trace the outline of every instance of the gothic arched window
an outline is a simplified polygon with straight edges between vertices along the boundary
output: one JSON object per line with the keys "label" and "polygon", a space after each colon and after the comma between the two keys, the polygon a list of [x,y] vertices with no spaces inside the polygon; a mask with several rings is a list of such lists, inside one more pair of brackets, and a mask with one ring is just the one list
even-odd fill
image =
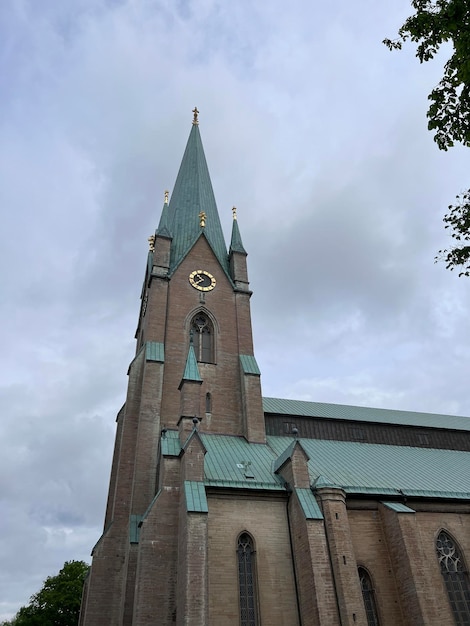
{"label": "gothic arched window", "polygon": [[201,312],[194,317],[191,323],[191,330],[196,358],[198,362],[209,363],[214,363],[214,332],[213,325],[208,316]]}
{"label": "gothic arched window", "polygon": [[378,626],[379,624],[375,595],[370,575],[365,568],[359,566],[358,571],[367,619],[368,626]]}
{"label": "gothic arched window", "polygon": [[457,625],[466,625],[470,624],[470,588],[468,572],[464,562],[463,557],[454,541],[445,531],[441,531],[438,536],[436,542],[436,549],[441,571],[446,587],[453,614]]}
{"label": "gothic arched window", "polygon": [[256,587],[255,572],[255,556],[253,540],[249,534],[245,532],[239,535],[237,549],[239,586],[240,614],[240,626],[257,626],[258,622],[257,617]]}

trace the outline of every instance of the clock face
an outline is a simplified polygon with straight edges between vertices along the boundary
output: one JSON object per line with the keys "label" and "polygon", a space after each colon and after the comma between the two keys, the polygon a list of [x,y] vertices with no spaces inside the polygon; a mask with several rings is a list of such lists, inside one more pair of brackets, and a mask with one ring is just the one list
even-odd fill
{"label": "clock face", "polygon": [[208,272],[204,270],[195,270],[190,274],[189,279],[190,284],[196,289],[203,291],[209,291],[213,289],[216,285],[216,281],[215,277]]}

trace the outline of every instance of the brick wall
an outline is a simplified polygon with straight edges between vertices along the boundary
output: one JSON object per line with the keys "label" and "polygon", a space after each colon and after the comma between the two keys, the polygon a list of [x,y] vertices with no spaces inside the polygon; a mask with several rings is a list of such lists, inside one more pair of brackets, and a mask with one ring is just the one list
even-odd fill
{"label": "brick wall", "polygon": [[259,606],[261,617],[261,623],[271,626],[297,626],[298,617],[293,570],[286,513],[286,501],[282,499],[256,498],[240,498],[209,494],[208,502],[209,508],[208,528],[209,544],[209,623],[214,626],[232,626],[239,622],[239,601],[237,559],[236,553],[238,536],[244,531],[250,533],[255,543]]}

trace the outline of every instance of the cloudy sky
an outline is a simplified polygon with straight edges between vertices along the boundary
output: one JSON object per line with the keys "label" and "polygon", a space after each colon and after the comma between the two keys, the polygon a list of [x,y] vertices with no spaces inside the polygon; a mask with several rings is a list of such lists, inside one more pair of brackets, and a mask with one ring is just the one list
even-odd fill
{"label": "cloudy sky", "polygon": [[255,346],[265,395],[352,404],[470,415],[468,310],[470,283],[432,261],[437,250],[451,243],[441,221],[447,205],[469,184],[469,152],[459,148],[440,154],[426,126],[427,95],[439,78],[443,59],[421,67],[411,49],[391,54],[380,41],[393,36],[409,12],[409,0],[250,1],[198,0],[3,0],[0,4],[0,118],[1,282],[0,475],[0,619],[13,615],[67,559],[87,559],[102,527],[117,412],[125,399],[127,367],[133,355],[140,291],[150,235],[157,225],[165,189],[173,186],[190,129],[193,106],[200,109],[200,127],[218,206],[227,237],[230,231],[232,205],[236,205],[249,263]]}

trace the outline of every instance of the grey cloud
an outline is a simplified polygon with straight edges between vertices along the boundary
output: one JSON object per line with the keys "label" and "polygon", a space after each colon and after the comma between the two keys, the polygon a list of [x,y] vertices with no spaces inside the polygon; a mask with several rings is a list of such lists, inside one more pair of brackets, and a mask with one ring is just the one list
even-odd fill
{"label": "grey cloud", "polygon": [[164,190],[173,185],[190,127],[192,107],[199,106],[203,140],[223,225],[229,236],[232,204],[237,206],[242,237],[249,256],[255,348],[265,394],[413,409],[469,413],[467,337],[468,286],[432,263],[434,254],[444,240],[440,211],[466,183],[468,165],[465,150],[439,154],[426,130],[426,96],[440,69],[418,66],[410,52],[392,55],[380,44],[383,37],[393,34],[409,10],[409,2],[366,2],[362,8],[347,2],[319,8],[300,0],[288,7],[278,0],[259,6],[220,2],[99,2],[82,0],[73,3],[18,3],[2,4],[0,69],[5,82],[1,122],[2,281],[0,316],[3,349],[0,434],[5,444],[0,460],[3,577],[0,619],[14,613],[66,559],[86,558],[101,532],[117,411],[124,402],[127,366],[134,353],[134,334],[149,237],[158,222]]}

